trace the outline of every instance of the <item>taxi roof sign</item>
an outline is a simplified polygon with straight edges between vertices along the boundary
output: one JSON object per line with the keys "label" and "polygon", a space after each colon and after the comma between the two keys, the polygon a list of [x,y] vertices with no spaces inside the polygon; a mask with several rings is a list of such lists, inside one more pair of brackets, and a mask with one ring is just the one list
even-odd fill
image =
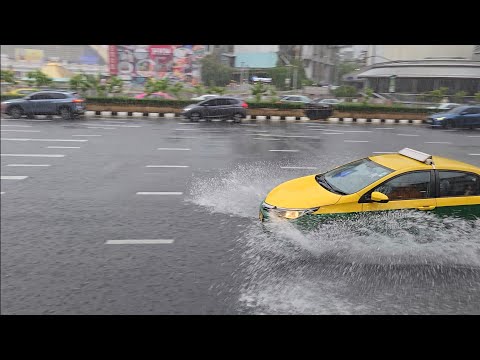
{"label": "taxi roof sign", "polygon": [[432,155],[408,148],[405,148],[397,152],[401,155],[411,158],[429,165],[433,164],[433,162]]}

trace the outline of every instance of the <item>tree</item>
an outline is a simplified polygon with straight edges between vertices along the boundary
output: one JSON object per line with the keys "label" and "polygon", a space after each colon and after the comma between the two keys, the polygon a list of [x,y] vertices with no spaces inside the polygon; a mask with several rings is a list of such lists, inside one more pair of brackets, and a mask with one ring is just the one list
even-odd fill
{"label": "tree", "polygon": [[107,81],[107,89],[108,93],[121,93],[123,89],[123,81],[119,78],[115,76],[111,76]]}
{"label": "tree", "polygon": [[357,94],[357,89],[353,86],[344,85],[340,86],[336,89],[332,91],[335,96],[338,97],[355,97]]}
{"label": "tree", "polygon": [[369,88],[367,88],[363,91],[365,92],[365,96],[363,102],[364,105],[368,103],[369,99],[373,96],[373,89]]}
{"label": "tree", "polygon": [[336,73],[335,80],[334,80],[336,84],[341,84],[343,76],[354,71],[360,66],[357,63],[353,62],[342,62],[338,64]]}
{"label": "tree", "polygon": [[203,83],[209,86],[225,86],[230,83],[232,77],[233,69],[230,67],[223,64],[212,54],[206,56],[201,60],[202,70],[201,75]]}
{"label": "tree", "polygon": [[1,70],[1,80],[2,82],[6,82],[12,84],[16,84],[15,75],[14,71],[10,70]]}
{"label": "tree", "polygon": [[197,96],[200,96],[204,94],[205,90],[205,89],[202,85],[198,84],[194,86],[194,90]]}
{"label": "tree", "polygon": [[169,80],[165,78],[165,79],[156,80],[152,78],[149,78],[145,85],[144,89],[145,93],[149,95],[156,92],[166,92],[169,87]]}
{"label": "tree", "polygon": [[32,80],[29,82],[34,82],[36,86],[40,87],[41,86],[46,86],[50,85],[53,81],[53,79],[49,77],[41,71],[39,70],[34,70],[36,71],[31,71],[27,73],[27,77]]}
{"label": "tree", "polygon": [[209,90],[210,93],[214,93],[216,94],[223,95],[225,93],[226,89],[224,87],[220,87],[214,86],[212,87],[210,87]]}
{"label": "tree", "polygon": [[171,86],[169,88],[169,92],[171,92],[175,97],[180,98],[180,93],[182,90],[184,86],[183,83],[179,82],[178,82]]}
{"label": "tree", "polygon": [[268,89],[260,82],[251,87],[252,96],[253,95],[255,96],[255,100],[256,102],[260,102],[261,100],[262,94],[267,92]]}
{"label": "tree", "polygon": [[83,74],[78,74],[73,76],[69,81],[70,89],[77,91],[78,91],[80,90],[84,95],[88,89],[90,89],[91,86],[86,77],[85,74],[81,73]]}

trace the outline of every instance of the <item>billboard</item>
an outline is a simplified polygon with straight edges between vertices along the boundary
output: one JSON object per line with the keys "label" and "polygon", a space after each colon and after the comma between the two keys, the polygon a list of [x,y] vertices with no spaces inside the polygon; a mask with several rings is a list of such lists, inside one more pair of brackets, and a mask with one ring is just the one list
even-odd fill
{"label": "billboard", "polygon": [[44,51],[42,50],[37,49],[33,49],[15,48],[15,60],[18,61],[25,61],[29,63],[35,64],[39,64],[43,63],[44,57]]}
{"label": "billboard", "polygon": [[205,54],[205,45],[109,45],[109,69],[111,75],[116,75],[125,80],[129,80],[135,83],[142,83],[151,77],[159,79],[169,78],[172,81],[180,81],[195,84],[200,81],[200,60]]}

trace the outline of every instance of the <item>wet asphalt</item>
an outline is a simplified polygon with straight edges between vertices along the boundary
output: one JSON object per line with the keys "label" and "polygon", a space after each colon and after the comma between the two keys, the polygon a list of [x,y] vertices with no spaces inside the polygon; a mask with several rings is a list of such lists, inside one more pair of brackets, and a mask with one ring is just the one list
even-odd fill
{"label": "wet asphalt", "polygon": [[[387,261],[362,261],[365,255],[383,246],[366,238],[367,246],[345,257],[317,252],[297,241],[293,250],[287,245],[273,254],[259,244],[269,242],[258,221],[258,206],[270,189],[285,180],[325,170],[376,152],[395,151],[408,147],[480,166],[480,130],[433,130],[423,125],[377,124],[330,124],[323,122],[250,121],[239,124],[216,122],[189,123],[183,119],[96,118],[67,121],[56,119],[52,121],[1,119],[1,314],[480,314],[480,224],[463,224],[453,235],[459,241],[440,245],[442,252],[436,257],[421,249],[420,261],[398,260],[396,251],[388,252]],[[168,240],[157,244],[114,244],[112,240]],[[283,229],[280,238],[298,239],[299,235]],[[416,257],[415,246],[407,245],[409,258]],[[355,241],[347,230],[338,236]],[[57,155],[51,158],[30,155]],[[393,243],[403,241],[393,235]]]}

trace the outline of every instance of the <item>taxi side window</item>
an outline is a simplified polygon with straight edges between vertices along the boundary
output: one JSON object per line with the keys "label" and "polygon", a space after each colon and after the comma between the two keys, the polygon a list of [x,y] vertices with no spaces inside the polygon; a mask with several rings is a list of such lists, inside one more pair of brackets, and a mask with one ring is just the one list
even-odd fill
{"label": "taxi side window", "polygon": [[480,195],[480,177],[475,174],[455,171],[439,171],[439,197],[446,197],[469,196],[476,196]]}
{"label": "taxi side window", "polygon": [[430,187],[431,176],[430,171],[421,171],[419,172],[413,172],[398,176],[386,182],[371,191],[378,191],[388,196],[390,201],[409,200],[416,199],[431,198]]}

